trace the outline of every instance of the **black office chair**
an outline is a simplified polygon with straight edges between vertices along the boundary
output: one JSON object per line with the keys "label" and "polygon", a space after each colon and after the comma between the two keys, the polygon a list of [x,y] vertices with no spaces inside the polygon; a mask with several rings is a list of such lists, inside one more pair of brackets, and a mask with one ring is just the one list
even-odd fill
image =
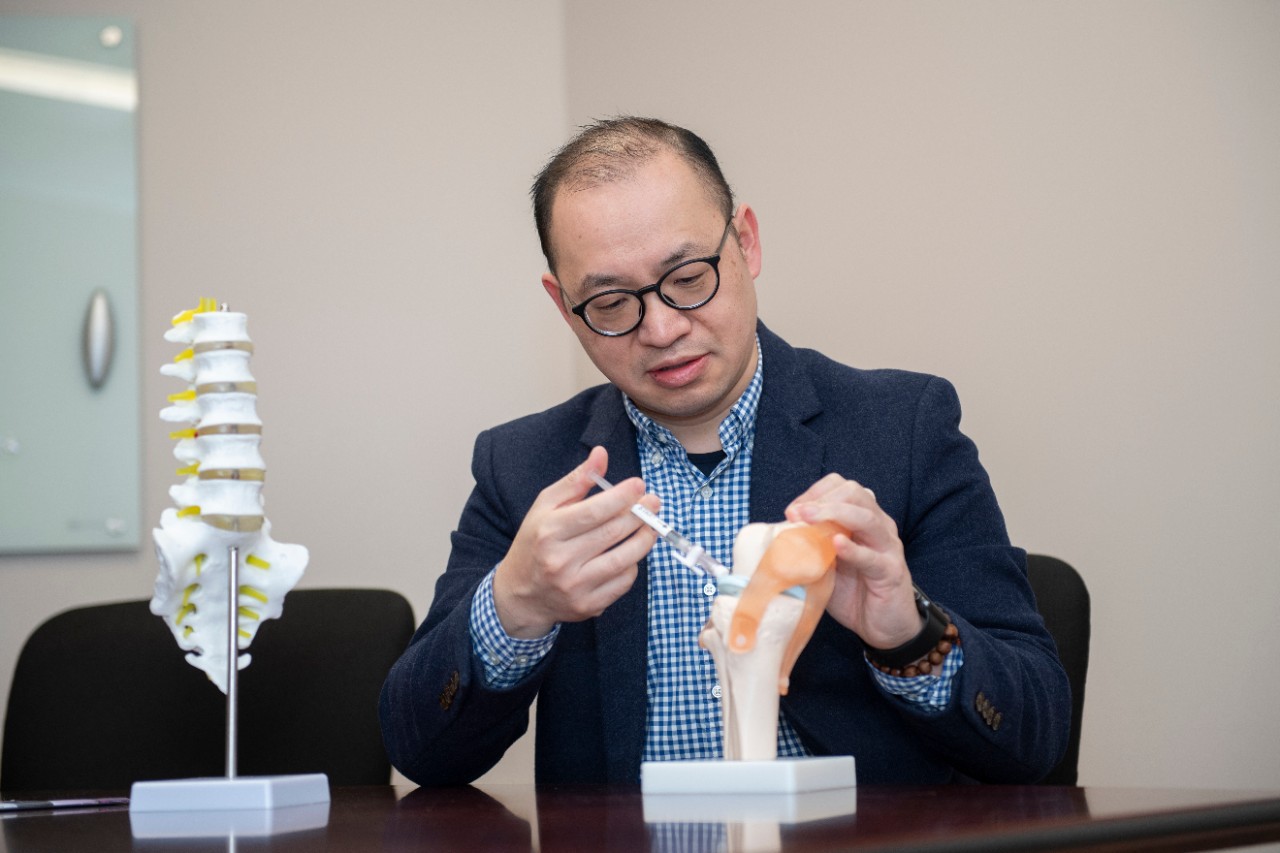
{"label": "black office chair", "polygon": [[[0,765],[0,786],[5,792],[127,788],[133,781],[225,776],[226,698],[201,671],[189,665],[161,618],[150,613],[146,600],[75,608],[50,618],[33,632],[19,656],[10,693]],[[391,766],[381,741],[376,705],[382,682],[416,628],[411,607],[399,593],[373,589],[301,589],[287,594],[281,619],[264,622],[249,650],[253,662],[239,674],[238,774],[245,776],[324,772],[332,785],[387,784]]]}
{"label": "black office chair", "polygon": [[1048,785],[1076,785],[1084,699],[1090,641],[1090,597],[1083,580],[1073,567],[1059,559],[1045,555],[1027,554],[1028,577],[1037,600],[1037,607],[1057,646],[1060,658],[1068,676],[1072,694],[1072,728],[1067,750],[1061,761],[1040,783]]}

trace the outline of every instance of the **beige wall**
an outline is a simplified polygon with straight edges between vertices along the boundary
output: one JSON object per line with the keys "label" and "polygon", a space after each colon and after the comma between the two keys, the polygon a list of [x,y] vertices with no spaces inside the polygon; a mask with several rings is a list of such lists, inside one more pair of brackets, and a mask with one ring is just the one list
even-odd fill
{"label": "beige wall", "polygon": [[746,2],[622,4],[567,0],[570,123],[618,111],[659,113],[705,132],[737,190],[760,214],[765,260],[759,287],[763,320],[792,340],[861,366],[900,366],[953,378],[1017,543],[1078,565],[1094,595],[1094,639],[1081,760],[1083,784],[1280,785],[1280,684],[1269,656],[1280,593],[1275,533],[1280,500],[1280,4],[1229,2]]}
{"label": "beige wall", "polygon": [[[469,481],[466,465],[474,432],[488,424],[551,404],[593,378],[535,283],[541,267],[523,193],[534,170],[574,125],[613,112],[655,113],[698,129],[714,144],[735,187],[759,212],[767,256],[760,286],[763,319],[791,339],[861,366],[898,366],[940,373],[954,379],[1018,544],[1075,562],[1095,594],[1095,634],[1080,777],[1088,785],[1274,786],[1280,782],[1280,691],[1267,654],[1280,590],[1272,530],[1280,507],[1280,346],[1276,341],[1280,240],[1280,4],[1255,2],[869,3],[676,2],[313,3],[0,0],[0,12],[133,14],[141,43],[142,310],[145,330],[145,517],[158,518],[174,466],[156,411],[171,388],[153,369],[173,354],[160,337],[170,315],[206,294],[250,313],[265,423],[269,510],[279,537],[312,548],[306,586],[373,585],[401,589],[423,614]],[[148,595],[155,568],[147,550],[117,557],[0,557],[0,684],[7,685],[20,642],[45,615],[79,603]],[[527,778],[525,743],[490,778]]]}

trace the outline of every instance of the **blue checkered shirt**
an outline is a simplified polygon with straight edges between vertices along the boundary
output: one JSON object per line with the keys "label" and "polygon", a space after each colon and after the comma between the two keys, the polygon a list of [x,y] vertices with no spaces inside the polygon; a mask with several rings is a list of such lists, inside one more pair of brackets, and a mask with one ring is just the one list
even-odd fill
{"label": "blue checkered shirt", "polygon": [[[661,542],[648,555],[647,723],[644,761],[722,758],[722,723],[718,684],[712,656],[698,645],[698,635],[709,616],[715,593],[715,584],[678,563],[671,549]],[[708,476],[699,471],[672,433],[643,414],[624,396],[625,411],[636,428],[641,473],[648,490],[661,498],[663,519],[731,568],[734,536],[749,520],[750,473],[756,416],[763,380],[763,356],[759,357],[754,378],[718,428],[725,457]],[[559,627],[534,640],[513,639],[502,629],[492,597],[492,570],[473,597],[470,622],[473,647],[483,662],[487,685],[498,688],[510,687],[527,675],[553,646]],[[955,675],[963,659],[960,646],[947,656],[941,674],[907,678],[887,676],[868,664],[871,673],[885,691],[930,709],[941,709],[949,702]],[[802,756],[808,754],[784,713],[779,713],[778,756]]]}

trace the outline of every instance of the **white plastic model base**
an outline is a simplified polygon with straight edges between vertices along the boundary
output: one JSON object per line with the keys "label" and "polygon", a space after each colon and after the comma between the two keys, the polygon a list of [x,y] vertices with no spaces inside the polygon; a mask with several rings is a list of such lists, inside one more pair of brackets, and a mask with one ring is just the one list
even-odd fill
{"label": "white plastic model base", "polygon": [[262,838],[327,827],[329,812],[329,802],[268,809],[201,811],[173,811],[129,812],[131,833],[135,839],[228,839],[227,849],[234,850],[233,838]]}
{"label": "white plastic model base", "polygon": [[644,794],[677,793],[681,794],[704,793],[748,794],[753,793],[794,793],[852,787],[856,786],[855,762],[852,756],[829,756],[752,761],[705,760],[644,762],[641,766],[641,787]]}
{"label": "white plastic model base", "polygon": [[[757,823],[794,824],[855,814],[857,809],[857,789],[853,787],[788,794],[727,794],[723,793],[703,794],[643,794],[643,815],[645,823]],[[758,849],[780,849],[780,845],[762,846]]]}
{"label": "white plastic model base", "polygon": [[251,810],[263,810],[330,802],[328,778],[325,774],[301,774],[297,775],[226,778],[219,777],[137,782],[131,787],[130,812]]}

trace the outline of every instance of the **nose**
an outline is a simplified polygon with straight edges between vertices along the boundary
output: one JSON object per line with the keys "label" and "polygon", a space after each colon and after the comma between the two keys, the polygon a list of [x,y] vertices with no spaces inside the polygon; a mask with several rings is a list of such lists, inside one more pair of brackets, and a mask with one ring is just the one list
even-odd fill
{"label": "nose", "polygon": [[645,313],[642,321],[636,333],[644,345],[661,348],[669,346],[689,331],[691,324],[690,311],[682,311],[671,307],[660,298],[655,291],[644,295]]}

